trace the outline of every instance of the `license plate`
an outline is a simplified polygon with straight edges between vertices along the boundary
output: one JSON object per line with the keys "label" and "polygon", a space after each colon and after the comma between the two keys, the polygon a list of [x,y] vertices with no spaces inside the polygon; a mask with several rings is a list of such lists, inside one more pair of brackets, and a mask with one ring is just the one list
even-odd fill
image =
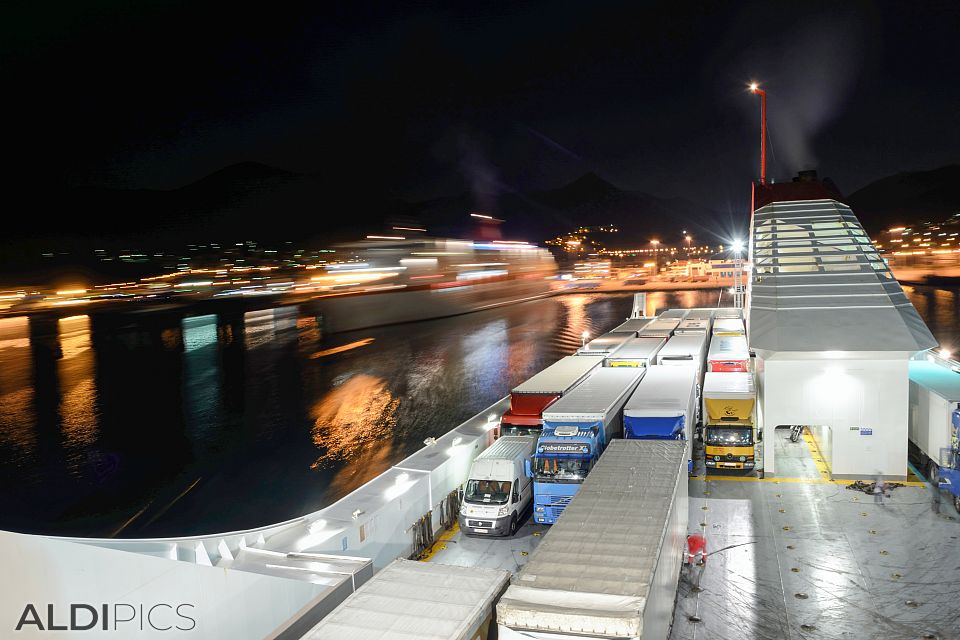
{"label": "license plate", "polygon": [[488,533],[489,531],[488,529],[484,528],[476,528],[473,530],[477,533]]}
{"label": "license plate", "polygon": [[725,467],[730,468],[738,468],[738,465],[735,463],[723,463]]}

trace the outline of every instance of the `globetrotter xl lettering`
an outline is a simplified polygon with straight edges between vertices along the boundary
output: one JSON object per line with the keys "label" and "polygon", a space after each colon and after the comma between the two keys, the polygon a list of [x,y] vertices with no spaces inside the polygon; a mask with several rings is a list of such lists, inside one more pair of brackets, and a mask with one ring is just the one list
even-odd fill
{"label": "globetrotter xl lettering", "polygon": [[[24,607],[14,631],[75,631],[98,630],[125,633],[147,630],[180,632],[191,631],[196,628],[196,621],[191,616],[195,605],[184,603],[175,604],[157,603],[152,605],[123,603],[93,605],[85,603],[72,603],[64,610],[58,610],[54,604],[36,605],[29,603]],[[38,610],[45,610],[45,618]]]}
{"label": "globetrotter xl lettering", "polygon": [[540,453],[589,453],[589,446],[581,444],[557,443],[544,443],[539,448]]}

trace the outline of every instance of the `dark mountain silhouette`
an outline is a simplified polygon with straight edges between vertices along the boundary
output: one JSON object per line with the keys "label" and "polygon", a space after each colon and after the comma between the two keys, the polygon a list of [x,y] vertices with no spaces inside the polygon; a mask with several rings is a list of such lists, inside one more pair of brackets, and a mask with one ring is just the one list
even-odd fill
{"label": "dark mountain silhouette", "polygon": [[[467,212],[476,211],[476,202],[493,202],[492,206],[482,212],[504,220],[503,227],[505,235],[529,240],[540,241],[582,226],[615,225],[621,232],[605,239],[609,246],[631,247],[646,246],[653,237],[669,240],[673,236],[680,245],[679,234],[685,229],[697,236],[699,241],[716,242],[723,234],[713,235],[717,230],[718,213],[682,198],[665,199],[637,191],[623,190],[593,173],[589,173],[556,189],[530,193],[483,194],[479,197],[464,193],[458,196],[441,198],[414,205],[425,225],[440,232],[455,232],[458,226],[454,221],[466,221]],[[745,215],[741,225],[745,230],[747,222]]]}
{"label": "dark mountain silhouette", "polygon": [[862,223],[870,233],[875,234],[892,227],[907,226],[925,221],[936,221],[944,219],[960,210],[960,163],[928,171],[906,172],[880,179],[851,194],[847,200]]}

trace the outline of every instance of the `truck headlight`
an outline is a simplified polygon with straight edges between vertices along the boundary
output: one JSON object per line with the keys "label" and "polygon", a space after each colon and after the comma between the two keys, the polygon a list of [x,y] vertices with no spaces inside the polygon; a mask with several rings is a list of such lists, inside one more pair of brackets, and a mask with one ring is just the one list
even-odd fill
{"label": "truck headlight", "polygon": [[746,457],[744,456],[740,456],[739,460],[740,462],[744,462],[746,461]]}
{"label": "truck headlight", "polygon": [[498,516],[506,516],[509,511],[509,506],[504,506],[500,508],[498,512]]}
{"label": "truck headlight", "polygon": [[714,459],[715,461],[719,461],[720,460],[720,456],[716,455],[715,454]]}

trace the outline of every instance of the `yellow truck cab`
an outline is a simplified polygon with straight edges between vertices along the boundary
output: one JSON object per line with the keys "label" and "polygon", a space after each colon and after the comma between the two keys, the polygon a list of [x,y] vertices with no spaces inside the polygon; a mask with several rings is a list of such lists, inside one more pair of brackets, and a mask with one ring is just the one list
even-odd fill
{"label": "yellow truck cab", "polygon": [[707,372],[704,379],[703,400],[705,462],[707,469],[753,469],[756,463],[755,454],[756,439],[755,412],[756,393],[752,372]]}

